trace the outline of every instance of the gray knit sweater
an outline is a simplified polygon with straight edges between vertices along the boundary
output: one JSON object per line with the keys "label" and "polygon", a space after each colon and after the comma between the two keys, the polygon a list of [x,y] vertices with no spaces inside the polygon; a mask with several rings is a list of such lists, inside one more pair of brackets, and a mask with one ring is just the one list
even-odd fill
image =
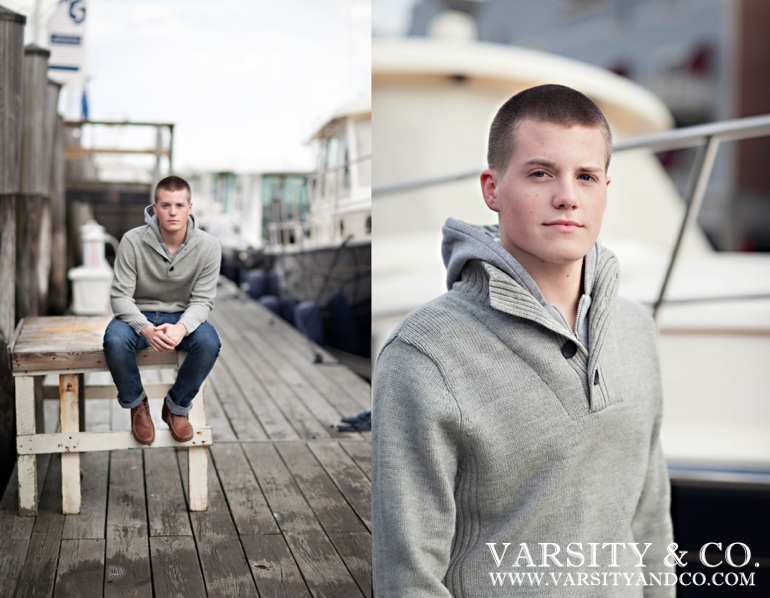
{"label": "gray knit sweater", "polygon": [[215,237],[198,229],[195,219],[191,214],[188,220],[186,240],[172,256],[163,242],[152,207],[148,206],[145,211],[146,225],[127,231],[121,240],[116,258],[111,293],[111,304],[114,315],[131,326],[138,335],[150,323],[141,311],[153,311],[171,313],[184,312],[179,321],[191,333],[206,320],[213,306],[221,259],[221,245]]}
{"label": "gray knit sweater", "polygon": [[[593,301],[587,323],[588,343],[581,342],[524,286],[514,278],[513,265],[490,255],[498,252],[493,243],[471,231],[469,225],[450,220],[444,238],[460,235],[463,239],[445,249],[451,291],[409,315],[391,337],[379,356],[374,382],[373,427],[373,577],[376,597],[460,596],[478,598],[489,596],[674,596],[674,587],[640,585],[639,575],[673,571],[663,564],[672,535],[669,513],[669,482],[660,446],[661,386],[654,325],[646,309],[616,296],[619,267],[612,252],[598,249],[591,291]],[[544,573],[543,582],[503,578],[503,584],[492,585],[494,574]],[[544,542],[559,546],[555,561],[542,556]],[[609,543],[625,543],[615,547],[618,566],[613,567]],[[629,544],[635,542],[644,554],[643,566]],[[524,543],[533,561],[521,557]]]}

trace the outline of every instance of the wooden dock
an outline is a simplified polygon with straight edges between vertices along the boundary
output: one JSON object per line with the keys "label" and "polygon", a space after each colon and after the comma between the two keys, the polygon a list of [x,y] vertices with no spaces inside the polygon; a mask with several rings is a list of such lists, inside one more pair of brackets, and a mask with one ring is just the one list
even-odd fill
{"label": "wooden dock", "polygon": [[[0,503],[0,596],[49,597],[133,596],[140,597],[328,596],[336,598],[371,595],[370,434],[336,431],[340,419],[370,410],[370,386],[321,350],[325,362],[316,365],[309,343],[294,329],[227,285],[221,287],[211,320],[222,338],[221,355],[208,381],[208,421],[214,431],[214,443],[209,452],[209,509],[205,512],[188,512],[186,495],[187,451],[170,448],[84,453],[81,458],[83,504],[80,515],[62,515],[60,455],[38,456],[39,511],[37,517],[18,517],[15,471]],[[87,431],[130,429],[129,414],[113,400],[86,400]],[[46,427],[57,422],[58,402],[46,401]],[[166,426],[160,419],[161,399],[150,401],[156,428]]]}

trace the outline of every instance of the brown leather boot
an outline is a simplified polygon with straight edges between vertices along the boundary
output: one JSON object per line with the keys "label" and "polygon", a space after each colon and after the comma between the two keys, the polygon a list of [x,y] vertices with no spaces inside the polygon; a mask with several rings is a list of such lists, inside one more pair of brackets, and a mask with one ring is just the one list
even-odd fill
{"label": "brown leather boot", "polygon": [[193,437],[193,428],[186,415],[184,416],[177,415],[170,412],[165,402],[164,403],[162,413],[162,419],[169,427],[172,437],[179,442],[185,442],[191,440]]}
{"label": "brown leather boot", "polygon": [[148,445],[152,444],[155,438],[155,429],[151,417],[147,397],[136,407],[131,409],[132,433],[137,442],[141,444]]}

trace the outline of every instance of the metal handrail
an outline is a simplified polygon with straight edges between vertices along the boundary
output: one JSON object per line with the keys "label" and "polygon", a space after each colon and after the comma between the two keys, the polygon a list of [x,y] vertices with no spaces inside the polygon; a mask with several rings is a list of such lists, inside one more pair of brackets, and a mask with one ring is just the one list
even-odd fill
{"label": "metal handrail", "polygon": [[[721,141],[733,141],[761,137],[770,135],[770,114],[687,127],[615,142],[613,146],[613,153],[636,149],[647,149],[653,152],[659,152],[696,147],[697,151],[685,194],[686,208],[668,264],[665,276],[656,300],[653,305],[653,317],[657,316],[660,307],[665,301],[665,294],[684,239],[687,233],[693,226],[701,207],[718,148]],[[479,176],[481,169],[376,188],[372,192],[373,197],[392,195],[427,187],[454,182]]]}

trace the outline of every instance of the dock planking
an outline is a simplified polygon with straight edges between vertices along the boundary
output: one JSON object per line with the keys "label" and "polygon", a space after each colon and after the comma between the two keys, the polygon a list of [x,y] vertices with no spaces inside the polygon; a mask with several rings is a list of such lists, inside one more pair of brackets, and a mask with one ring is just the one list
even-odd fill
{"label": "dock planking", "polygon": [[[238,292],[231,284],[221,287],[211,319],[224,344],[208,386],[208,420],[214,431],[214,444],[209,450],[209,509],[203,513],[187,511],[187,451],[168,448],[87,453],[81,454],[82,513],[62,515],[60,455],[38,455],[39,510],[37,517],[18,517],[15,472],[0,502],[0,585],[5,596],[59,596],[208,596],[371,596],[370,438],[368,433],[339,433],[335,426],[340,419],[369,409],[369,385],[322,350],[323,364],[316,364],[307,340],[287,324]],[[106,431],[131,427],[129,414],[112,400],[92,399],[85,402],[88,431]],[[58,421],[58,403],[47,400],[45,409],[47,429]],[[160,397],[149,401],[155,426],[162,428]]]}

